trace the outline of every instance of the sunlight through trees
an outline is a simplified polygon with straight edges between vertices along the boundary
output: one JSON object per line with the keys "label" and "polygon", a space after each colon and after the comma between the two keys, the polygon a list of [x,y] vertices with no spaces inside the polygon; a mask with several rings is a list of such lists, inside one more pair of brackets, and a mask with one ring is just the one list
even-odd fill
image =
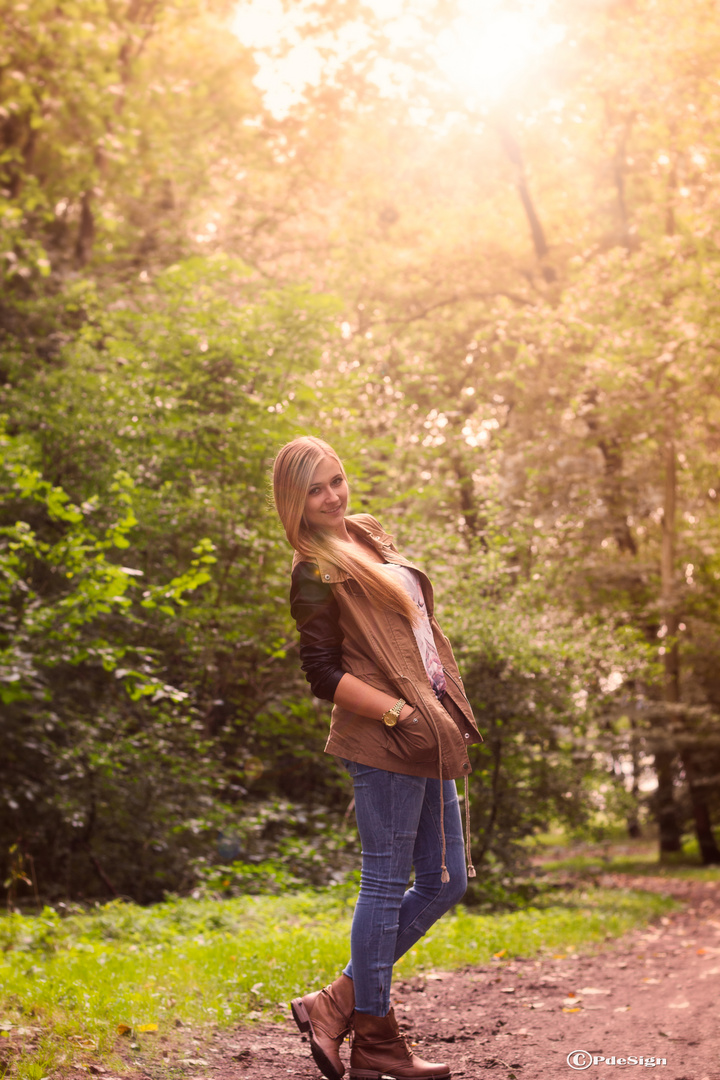
{"label": "sunlight through trees", "polygon": [[429,563],[486,743],[473,750],[473,847],[497,896],[526,858],[528,838],[555,825],[581,837],[656,830],[664,856],[693,836],[705,863],[720,862],[720,605],[720,441],[720,23],[711,0],[527,0],[319,0],[315,3],[126,0],[88,4],[5,1],[1,26],[0,131],[0,410],[4,419],[0,481],[0,696],[4,742],[0,765],[0,861],[6,878],[22,855],[47,894],[127,894],[144,901],[193,886],[219,856],[251,869],[276,858],[275,872],[315,881],[347,870],[340,827],[350,796],[342,775],[322,753],[328,714],[299,677],[295,633],[287,611],[290,553],[267,506],[267,472],[276,448],[299,431],[325,436],[352,466],[353,509],[372,511],[410,554]]}

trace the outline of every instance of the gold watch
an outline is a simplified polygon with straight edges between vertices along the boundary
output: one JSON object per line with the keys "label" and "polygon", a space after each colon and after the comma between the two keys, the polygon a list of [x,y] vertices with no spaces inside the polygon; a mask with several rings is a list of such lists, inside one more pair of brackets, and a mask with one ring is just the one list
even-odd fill
{"label": "gold watch", "polygon": [[400,698],[394,705],[383,714],[382,721],[386,726],[391,727],[397,725],[399,714],[406,703],[404,699]]}

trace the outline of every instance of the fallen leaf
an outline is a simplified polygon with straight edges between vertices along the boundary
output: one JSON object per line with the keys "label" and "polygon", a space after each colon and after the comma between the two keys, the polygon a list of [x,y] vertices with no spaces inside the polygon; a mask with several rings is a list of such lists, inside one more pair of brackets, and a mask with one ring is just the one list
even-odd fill
{"label": "fallen leaf", "polygon": [[579,1007],[563,1007],[562,1011],[565,1013],[574,1013],[582,1011],[582,1008],[578,1006]]}
{"label": "fallen leaf", "polygon": [[632,1006],[626,1005],[628,1006],[617,1007],[613,1010],[616,1012],[630,1011],[631,1007]]}
{"label": "fallen leaf", "polygon": [[603,989],[588,987],[583,988],[579,991],[579,995],[607,995],[611,993],[611,991]]}
{"label": "fallen leaf", "polygon": [[705,948],[700,948],[696,950],[696,954],[700,956],[705,955],[707,951]]}
{"label": "fallen leaf", "polygon": [[158,1023],[150,1023],[148,1024],[139,1025],[136,1030],[141,1033],[150,1033],[158,1031]]}
{"label": "fallen leaf", "polygon": [[689,1002],[681,1002],[679,1003],[671,1003],[667,1006],[670,1008],[677,1009],[683,1009],[691,1007]]}
{"label": "fallen leaf", "polygon": [[573,994],[569,994],[563,1002],[563,1006],[568,1006],[577,1005],[581,999],[577,995]]}
{"label": "fallen leaf", "polygon": [[507,951],[506,949],[502,949],[502,950],[492,955],[494,959],[499,959],[503,957],[506,953]]}
{"label": "fallen leaf", "polygon": [[123,1023],[117,1024],[117,1031],[119,1035],[125,1036],[130,1034],[132,1030],[131,1026]]}
{"label": "fallen leaf", "polygon": [[500,993],[513,993],[515,992],[515,988],[513,987],[504,987],[500,988]]}
{"label": "fallen leaf", "polygon": [[545,1003],[543,1002],[533,1002],[528,1005],[529,1008],[536,1009],[543,1008]]}

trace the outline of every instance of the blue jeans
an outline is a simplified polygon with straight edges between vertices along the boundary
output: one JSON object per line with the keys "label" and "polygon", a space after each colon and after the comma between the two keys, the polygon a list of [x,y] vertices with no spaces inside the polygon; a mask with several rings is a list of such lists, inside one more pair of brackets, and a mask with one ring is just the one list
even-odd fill
{"label": "blue jeans", "polygon": [[[354,914],[351,935],[351,960],[344,973],[353,979],[357,1012],[385,1017],[390,1007],[390,992],[393,964],[429,930],[439,917],[459,901],[466,891],[467,881],[462,826],[455,782],[399,774],[347,761],[345,765],[354,781],[356,819],[362,846],[361,887]],[[451,881],[442,884],[441,880],[440,784],[443,783],[446,862]],[[407,889],[412,866],[415,871],[414,885]]]}

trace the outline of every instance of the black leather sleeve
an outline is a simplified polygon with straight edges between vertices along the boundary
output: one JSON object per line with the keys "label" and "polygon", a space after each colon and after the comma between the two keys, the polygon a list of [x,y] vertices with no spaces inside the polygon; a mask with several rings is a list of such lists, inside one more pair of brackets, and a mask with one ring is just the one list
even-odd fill
{"label": "black leather sleeve", "polygon": [[300,651],[301,666],[315,696],[332,702],[338,684],[344,673],[342,665],[342,647],[343,637],[339,622],[339,608],[330,586],[322,581],[317,566],[306,562],[297,563],[293,571],[290,597],[291,611],[300,635]]}

